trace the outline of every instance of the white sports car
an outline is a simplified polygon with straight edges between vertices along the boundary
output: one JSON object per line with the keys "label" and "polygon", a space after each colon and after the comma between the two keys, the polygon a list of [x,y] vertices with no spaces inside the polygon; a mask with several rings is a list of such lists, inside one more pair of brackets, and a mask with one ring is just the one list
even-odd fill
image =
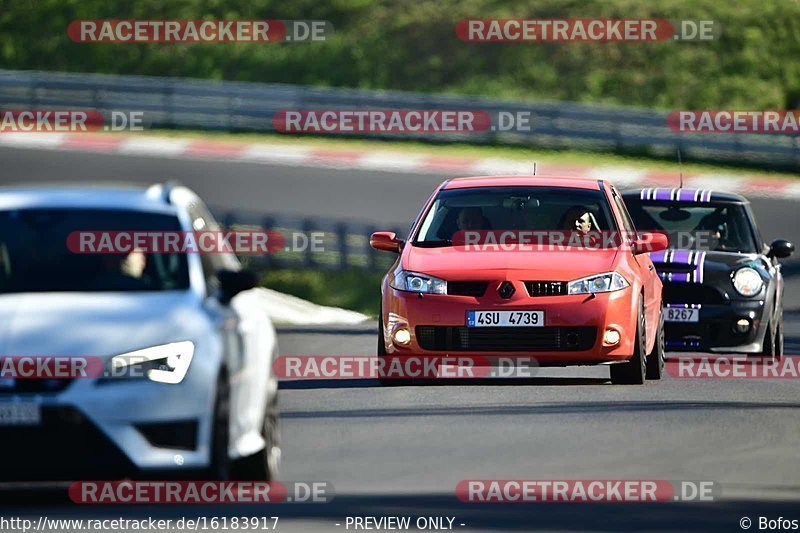
{"label": "white sports car", "polygon": [[139,254],[135,257],[71,253],[66,246],[68,234],[80,230],[186,231],[219,228],[200,198],[184,186],[155,185],[147,189],[83,187],[0,188],[0,357],[39,356],[92,357],[109,369],[123,361],[140,361],[142,372],[107,372],[88,378],[25,379],[0,376],[0,440],[4,455],[0,480],[76,480],[166,476],[262,479],[274,479],[280,455],[277,436],[277,381],[271,370],[276,350],[276,333],[254,288],[255,276],[243,270],[234,254]]}

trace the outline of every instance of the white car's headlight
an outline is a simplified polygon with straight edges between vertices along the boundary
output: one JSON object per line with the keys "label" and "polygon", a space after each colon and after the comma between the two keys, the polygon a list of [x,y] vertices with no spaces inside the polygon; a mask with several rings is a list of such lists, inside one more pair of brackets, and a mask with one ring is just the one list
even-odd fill
{"label": "white car's headlight", "polygon": [[189,368],[194,352],[194,343],[190,341],[181,341],[147,348],[115,356],[111,360],[110,377],[128,378],[145,377],[160,383],[177,384],[183,380]]}
{"label": "white car's headlight", "polygon": [[630,285],[623,276],[616,272],[608,272],[582,278],[568,282],[567,287],[568,294],[585,294],[609,292],[624,289]]}
{"label": "white car's headlight", "polygon": [[395,277],[391,285],[395,289],[399,290],[419,293],[442,294],[447,294],[447,282],[441,279],[431,276],[408,271],[401,271]]}
{"label": "white car's headlight", "polygon": [[757,295],[761,290],[763,286],[763,280],[755,269],[748,267],[743,267],[736,271],[733,276],[733,283],[736,290],[742,295],[746,297],[751,297]]}

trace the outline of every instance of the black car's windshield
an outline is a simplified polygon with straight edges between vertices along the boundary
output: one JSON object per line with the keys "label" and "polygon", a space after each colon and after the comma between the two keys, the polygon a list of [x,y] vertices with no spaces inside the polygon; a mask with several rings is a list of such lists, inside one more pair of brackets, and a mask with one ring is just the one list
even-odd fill
{"label": "black car's windshield", "polygon": [[187,258],[182,254],[159,254],[134,251],[128,254],[80,254],[71,252],[67,245],[67,236],[74,231],[180,231],[180,225],[176,216],[129,211],[61,209],[25,209],[0,211],[0,293],[56,291],[159,291],[189,288]]}
{"label": "black car's windshield", "polygon": [[750,223],[744,206],[740,204],[724,203],[658,202],[647,202],[628,197],[626,203],[636,228],[643,231],[662,231],[668,233],[672,248],[749,253],[755,253],[757,249]]}
{"label": "black car's windshield", "polygon": [[601,191],[566,187],[535,187],[482,187],[445,190],[440,191],[423,220],[413,244],[419,246],[449,245],[457,231],[505,230],[520,231],[603,231],[616,229],[606,198]]}

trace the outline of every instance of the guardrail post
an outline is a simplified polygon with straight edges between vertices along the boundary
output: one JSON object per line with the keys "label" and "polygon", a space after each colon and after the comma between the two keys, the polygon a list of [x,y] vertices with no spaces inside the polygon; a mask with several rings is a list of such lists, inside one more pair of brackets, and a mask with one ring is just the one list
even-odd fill
{"label": "guardrail post", "polygon": [[[275,259],[272,254],[279,252],[275,251],[274,252],[268,253],[261,256],[261,261],[265,268],[269,268],[275,263]],[[262,226],[263,230],[267,232],[271,232],[275,224],[274,218],[269,216],[265,216],[262,220]]]}
{"label": "guardrail post", "polygon": [[337,240],[339,245],[339,269],[344,270],[348,269],[348,244],[347,240],[348,235],[346,223],[339,223],[336,227]]}
{"label": "guardrail post", "polygon": [[231,231],[232,227],[236,222],[236,216],[234,212],[228,212],[225,213],[222,224],[225,230]]}
{"label": "guardrail post", "polygon": [[371,234],[375,232],[375,228],[372,226],[367,226],[365,234],[366,238],[365,249],[365,254],[367,259],[366,268],[370,271],[376,270],[376,259],[377,251],[371,247],[370,242],[370,238]]}
{"label": "guardrail post", "polygon": [[310,235],[314,229],[314,222],[310,219],[304,219],[302,225],[302,230],[305,235],[309,241],[306,241],[307,246],[304,251],[304,257],[303,264],[305,268],[313,268],[315,265],[314,256],[313,258],[312,248],[310,244]]}

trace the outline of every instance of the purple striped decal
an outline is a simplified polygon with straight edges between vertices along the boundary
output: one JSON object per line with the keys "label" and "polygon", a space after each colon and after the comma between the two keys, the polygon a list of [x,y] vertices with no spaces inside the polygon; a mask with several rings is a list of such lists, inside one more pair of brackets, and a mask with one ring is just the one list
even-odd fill
{"label": "purple striped decal", "polygon": [[666,304],[667,309],[668,308],[672,308],[691,309],[700,309],[702,308],[702,304]]}
{"label": "purple striped decal", "polygon": [[702,251],[673,249],[650,254],[651,259],[654,264],[659,264],[664,265],[671,264],[688,265],[694,267],[693,271],[687,273],[683,272],[663,272],[657,267],[661,279],[666,281],[688,283],[703,283],[703,272],[706,252]]}
{"label": "purple striped decal", "polygon": [[704,264],[706,256],[706,252],[698,252],[699,257],[698,257],[694,274],[695,276],[695,282],[702,284],[703,282],[703,274]]}
{"label": "purple striped decal", "polygon": [[647,201],[671,201],[688,202],[707,203],[711,201],[712,191],[707,189],[657,188],[645,188],[641,190],[640,199]]}
{"label": "purple striped decal", "polygon": [[655,200],[660,201],[667,201],[671,200],[671,189],[655,189]]}

